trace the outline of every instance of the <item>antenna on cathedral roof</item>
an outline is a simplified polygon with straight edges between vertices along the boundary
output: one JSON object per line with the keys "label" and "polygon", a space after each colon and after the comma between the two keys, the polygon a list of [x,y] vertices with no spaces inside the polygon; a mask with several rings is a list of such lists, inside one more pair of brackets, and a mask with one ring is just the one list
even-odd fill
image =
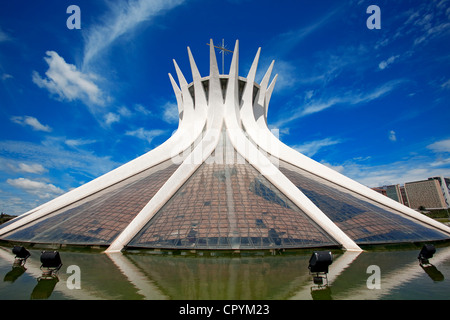
{"label": "antenna on cathedral roof", "polygon": [[[221,50],[218,52],[222,54],[222,74],[224,74],[224,55],[229,52],[232,53],[234,52],[226,48],[224,43],[224,39],[222,39],[222,46],[215,46],[214,44],[214,48]],[[210,45],[208,42],[207,45]]]}

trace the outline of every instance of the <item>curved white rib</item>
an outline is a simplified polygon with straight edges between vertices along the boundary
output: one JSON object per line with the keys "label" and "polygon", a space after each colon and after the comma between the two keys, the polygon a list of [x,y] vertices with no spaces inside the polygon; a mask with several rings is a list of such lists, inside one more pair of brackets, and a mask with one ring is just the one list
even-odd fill
{"label": "curved white rib", "polygon": [[[361,251],[360,247],[352,240],[339,228],[308,198],[286,177],[272,164],[269,159],[265,156],[252,144],[247,139],[238,121],[239,116],[235,114],[236,110],[235,105],[228,99],[225,105],[225,123],[227,127],[227,132],[231,142],[237,151],[242,156],[272,183],[276,187],[295,204],[306,213],[309,217],[347,250],[352,251]],[[251,68],[247,80],[247,84],[243,94],[243,106],[251,104],[253,83],[256,71],[255,62]],[[230,70],[230,76],[229,83],[237,75],[236,70]],[[238,40],[236,42],[233,59],[238,55]],[[245,114],[240,118],[244,121]],[[254,60],[258,60],[259,54]]]}
{"label": "curved white rib", "polygon": [[[410,208],[403,205],[329,168],[298,152],[284,144],[269,131],[265,118],[263,122],[260,117],[257,122],[255,119],[253,111],[253,101],[245,100],[241,109],[241,118],[243,126],[251,139],[263,150],[273,155],[277,155],[280,159],[334,183],[338,185],[393,209],[401,212],[408,216],[416,219],[450,234],[450,228],[447,226],[423,215]],[[268,104],[273,88],[272,83],[265,93],[265,88],[261,86],[259,95],[256,100],[256,107],[263,107],[267,115]],[[252,66],[251,70],[256,70],[260,51],[258,50],[255,60]],[[270,77],[271,67],[265,75]],[[262,96],[264,96],[264,101],[262,106]]]}
{"label": "curved white rib", "polygon": [[[270,181],[286,195],[332,237],[346,249],[360,251],[359,247],[327,217],[297,188],[263,155],[251,144],[245,136],[240,125],[239,107],[238,66],[238,42],[237,40],[229,74],[225,103],[223,102],[216,59],[212,43],[210,47],[211,53],[209,103],[207,104],[199,74],[193,58],[190,53],[191,65],[193,69],[194,89],[196,95],[195,108],[207,108],[208,112],[207,129],[201,142],[149,202],[129,225],[110,246],[105,252],[110,253],[121,251],[150,220],[212,153],[218,145],[222,124],[226,124],[227,134],[236,150],[259,171],[268,177]],[[244,100],[251,99],[252,93],[247,90],[244,94]],[[254,79],[254,69],[250,78]],[[254,81],[249,81],[252,86]],[[271,172],[270,176],[266,172]]]}
{"label": "curved white rib", "polygon": [[[212,117],[208,119],[209,123],[201,141],[160,189],[140,212],[112,243],[105,252],[108,253],[120,252],[162,207],[188,179],[198,168],[212,153],[215,149],[218,143],[223,122],[224,113],[223,98],[218,99],[211,93],[209,99],[209,105],[206,104],[206,99],[202,85],[200,81],[200,75],[196,69],[192,55],[190,55],[191,65],[193,68],[194,83],[196,95],[195,108],[199,110],[208,110],[208,115]],[[214,58],[210,60],[211,68],[210,81],[214,87],[220,88],[219,75],[217,66],[212,64],[217,64],[214,51],[214,47],[211,39],[211,44],[210,49]],[[202,96],[197,100],[197,93]]]}

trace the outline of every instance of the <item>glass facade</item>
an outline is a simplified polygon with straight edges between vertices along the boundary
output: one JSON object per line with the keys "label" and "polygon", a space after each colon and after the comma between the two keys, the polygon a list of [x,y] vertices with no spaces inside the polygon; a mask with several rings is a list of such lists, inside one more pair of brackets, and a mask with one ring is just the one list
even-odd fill
{"label": "glass facade", "polygon": [[[235,151],[224,131],[214,152],[197,169],[129,243],[128,248],[195,249],[223,249],[227,250],[299,248],[341,246],[269,181]],[[110,245],[114,240],[128,225],[170,177],[179,166],[168,160],[136,175],[10,232],[1,238],[5,240],[35,243],[51,243],[81,245]],[[370,244],[431,241],[449,239],[450,236],[401,213],[308,172],[280,160],[279,170],[296,186],[345,233],[359,245]]]}
{"label": "glass facade", "polygon": [[129,247],[144,247],[178,249],[255,249],[333,246],[338,244],[315,224],[295,205],[254,168],[237,155],[228,142],[224,147],[223,159],[220,148],[206,161],[197,170],[136,236],[129,244]]}
{"label": "glass facade", "polygon": [[408,217],[402,213],[387,207],[308,172],[280,160],[280,170],[292,182],[323,212],[342,230],[353,240],[358,244],[366,244],[442,240],[450,238],[450,236],[420,222]]}
{"label": "glass facade", "polygon": [[50,214],[36,221],[11,232],[1,238],[11,241],[19,241],[35,243],[50,243],[96,245],[109,245],[142,209],[176,169],[178,166],[174,164],[169,160],[105,189],[73,204]]}

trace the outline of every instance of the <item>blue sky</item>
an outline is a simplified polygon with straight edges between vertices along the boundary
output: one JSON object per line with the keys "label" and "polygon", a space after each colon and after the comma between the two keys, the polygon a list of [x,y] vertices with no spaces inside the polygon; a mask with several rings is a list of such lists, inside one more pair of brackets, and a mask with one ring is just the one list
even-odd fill
{"label": "blue sky", "polygon": [[[240,42],[240,76],[246,76],[258,48],[262,49],[257,78],[258,83],[271,62],[275,60],[274,74],[279,74],[269,109],[268,120],[270,126],[279,129],[282,142],[370,187],[418,180],[437,175],[450,176],[450,0],[410,1],[337,1],[163,0],[143,1],[40,0],[36,1],[0,1],[0,210],[12,214],[20,214],[145,153],[168,139],[177,127],[177,108],[168,73],[175,75],[172,59],[176,60],[187,79],[191,79],[186,47],[190,46],[202,76],[209,75],[209,38],[220,44],[223,38],[227,47],[232,49],[237,38]],[[366,8],[375,4],[381,9],[381,29],[368,29]],[[81,9],[81,29],[69,29],[65,23],[70,16],[66,11],[71,4]],[[228,71],[231,55],[225,55],[225,70]]]}

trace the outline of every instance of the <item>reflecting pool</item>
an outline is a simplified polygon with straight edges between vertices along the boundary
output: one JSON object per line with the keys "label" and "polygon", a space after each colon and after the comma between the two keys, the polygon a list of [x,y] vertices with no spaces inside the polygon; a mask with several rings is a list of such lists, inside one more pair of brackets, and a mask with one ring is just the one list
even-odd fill
{"label": "reflecting pool", "polygon": [[354,299],[359,300],[422,299],[450,300],[450,246],[436,247],[436,253],[429,261],[431,265],[425,267],[419,264],[418,255],[420,248],[395,250],[354,252],[333,252],[333,261],[326,279],[315,281],[309,271],[308,266],[312,251],[308,253],[256,256],[212,256],[207,252],[187,255],[168,255],[144,253],[106,254],[99,252],[59,251],[63,265],[55,275],[43,278],[40,258],[41,250],[29,249],[31,254],[23,267],[13,267],[15,256],[12,252],[12,247],[0,247],[0,300],[50,299],[54,300],[79,299],[139,300],[143,299],[158,300],[298,300],[326,299],[341,300]]}

